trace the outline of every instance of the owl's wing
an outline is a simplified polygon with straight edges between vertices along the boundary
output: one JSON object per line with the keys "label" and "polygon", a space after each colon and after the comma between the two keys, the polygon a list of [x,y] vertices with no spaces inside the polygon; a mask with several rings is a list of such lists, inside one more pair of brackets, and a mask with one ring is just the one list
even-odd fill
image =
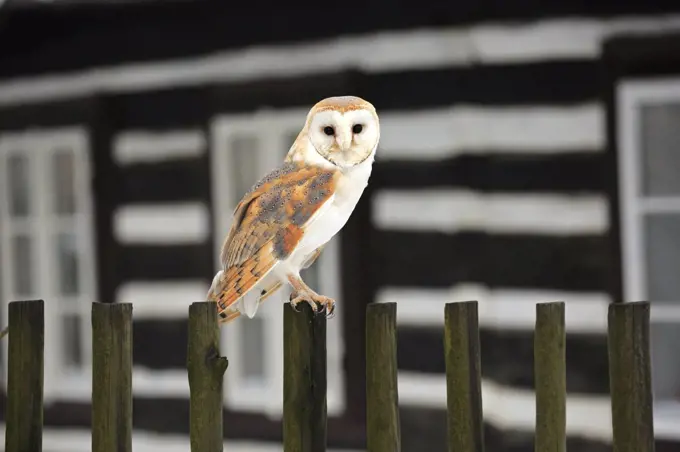
{"label": "owl's wing", "polygon": [[320,214],[333,198],[339,172],[288,162],[267,175],[246,194],[234,211],[233,222],[222,248],[221,259],[223,270],[213,283],[209,297],[218,302],[218,311],[224,317],[226,310],[242,297],[270,272],[278,262],[288,257],[299,243],[306,229]]}

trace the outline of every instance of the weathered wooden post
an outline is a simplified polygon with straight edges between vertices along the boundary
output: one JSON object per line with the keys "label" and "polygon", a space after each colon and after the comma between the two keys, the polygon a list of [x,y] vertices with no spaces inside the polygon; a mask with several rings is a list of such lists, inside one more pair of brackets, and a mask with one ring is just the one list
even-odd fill
{"label": "weathered wooden post", "polygon": [[91,314],[93,346],[92,379],[92,452],[131,452],[132,448],[132,303],[107,303],[93,302]]}
{"label": "weathered wooden post", "polygon": [[448,451],[453,452],[484,452],[484,438],[482,412],[481,383],[481,366],[477,301],[447,303],[445,307],[445,332],[444,343],[446,363],[448,423]]}
{"label": "weathered wooden post", "polygon": [[372,303],[367,306],[366,333],[366,372],[367,406],[367,452],[397,452],[401,451],[400,434],[400,421],[398,403],[397,370],[396,311],[397,307],[396,303]]}
{"label": "weathered wooden post", "polygon": [[222,391],[224,374],[228,366],[227,358],[220,356],[219,347],[220,334],[216,304],[212,302],[193,302],[189,308],[187,363],[190,392],[190,434],[191,452],[217,452],[223,450],[223,398]]}
{"label": "weathered wooden post", "polygon": [[566,452],[566,383],[565,308],[564,302],[553,302],[551,303],[537,303],[536,308],[536,317],[534,341],[534,365],[536,396],[536,423],[535,452]]}
{"label": "weathered wooden post", "polygon": [[308,304],[303,302],[296,307],[301,311],[296,313],[288,302],[284,304],[284,335],[283,339],[284,357],[283,432],[284,452],[322,452],[326,451],[327,433],[327,386],[326,321],[325,314],[315,315]]}
{"label": "weathered wooden post", "polygon": [[651,452],[655,451],[653,420],[653,411],[649,330],[650,312],[650,304],[646,302],[635,302],[633,303],[613,303],[609,305],[608,320],[608,340],[609,370],[613,431],[613,452]]}
{"label": "weathered wooden post", "polygon": [[42,450],[43,416],[44,352],[44,300],[30,300],[28,301],[15,301],[9,303],[8,328],[8,370],[5,452],[38,452]]}

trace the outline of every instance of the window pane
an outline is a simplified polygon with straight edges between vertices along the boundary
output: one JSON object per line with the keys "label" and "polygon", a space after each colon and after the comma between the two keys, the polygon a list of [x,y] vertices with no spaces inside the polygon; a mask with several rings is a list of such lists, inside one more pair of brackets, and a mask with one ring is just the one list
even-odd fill
{"label": "window pane", "polygon": [[54,209],[56,214],[67,214],[74,213],[76,209],[75,192],[75,178],[74,157],[73,153],[67,150],[59,150],[52,155],[52,169],[54,186],[52,192],[54,199]]}
{"label": "window pane", "polygon": [[655,399],[680,399],[680,361],[676,358],[680,353],[680,325],[672,323],[658,323],[654,322],[650,328],[652,374]]}
{"label": "window pane", "polygon": [[680,143],[680,103],[667,103],[669,104],[646,105],[641,107],[642,173],[642,189],[644,194],[653,196],[668,195],[680,195],[680,178],[676,175],[680,174],[680,152],[678,152],[678,143]]}
{"label": "window pane", "polygon": [[9,212],[12,216],[21,217],[27,216],[29,212],[29,162],[25,155],[10,155],[7,160],[7,176],[9,191],[8,196],[9,208]]}
{"label": "window pane", "polygon": [[33,278],[32,251],[32,243],[29,235],[16,235],[11,239],[12,247],[11,251],[13,270],[13,291],[16,296],[28,296],[32,295]]}
{"label": "window pane", "polygon": [[645,217],[645,239],[646,239],[648,295],[651,301],[680,301],[680,278],[678,278],[678,270],[680,266],[680,214],[658,214],[656,215],[649,215]]}
{"label": "window pane", "polygon": [[83,352],[81,346],[81,327],[80,318],[77,316],[67,316],[63,318],[63,335],[64,357],[64,365],[71,367],[77,367],[82,365]]}
{"label": "window pane", "polygon": [[79,268],[77,242],[77,236],[73,233],[59,233],[55,235],[56,259],[56,273],[58,276],[58,289],[61,294],[66,295],[75,295],[79,293],[79,283],[78,272]]}
{"label": "window pane", "polygon": [[232,186],[234,190],[232,202],[234,207],[257,181],[262,176],[258,170],[259,163],[258,154],[258,146],[257,139],[252,136],[237,136],[232,140],[230,148],[232,155],[232,167],[228,169],[232,182]]}
{"label": "window pane", "polygon": [[244,318],[240,326],[242,363],[241,364],[241,375],[245,378],[263,378],[265,373],[264,368],[265,338],[264,340],[265,328],[265,323],[263,318],[259,317],[255,317],[252,319]]}

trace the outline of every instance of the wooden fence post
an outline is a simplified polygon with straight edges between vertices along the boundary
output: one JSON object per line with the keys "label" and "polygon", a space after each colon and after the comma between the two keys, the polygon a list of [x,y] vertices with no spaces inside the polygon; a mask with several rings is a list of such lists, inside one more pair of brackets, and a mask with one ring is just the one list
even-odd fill
{"label": "wooden fence post", "polygon": [[92,452],[131,452],[132,446],[132,303],[109,303],[93,302],[91,314],[93,346],[92,379]]}
{"label": "wooden fence post", "polygon": [[220,356],[219,349],[220,330],[218,322],[216,304],[212,302],[193,302],[189,308],[189,324],[187,358],[187,363],[190,392],[190,434],[191,452],[217,452],[223,450],[223,396],[222,391],[224,374],[228,366],[227,358]]}
{"label": "wooden fence post", "polygon": [[284,335],[283,339],[284,357],[283,432],[284,452],[322,452],[326,451],[327,429],[327,414],[326,319],[324,314],[314,315],[309,304],[302,302],[297,307],[301,312],[295,312],[289,303],[284,303]]}
{"label": "wooden fence post", "polygon": [[613,303],[609,305],[608,320],[608,338],[609,370],[613,431],[613,452],[653,452],[655,448],[654,438],[649,328],[650,314],[650,306],[648,302],[636,302],[632,303]]}
{"label": "wooden fence post", "polygon": [[38,452],[42,450],[43,409],[44,357],[44,300],[31,300],[29,301],[15,301],[9,303],[8,329],[9,333],[8,344],[8,368],[5,452]]}
{"label": "wooden fence post", "polygon": [[534,341],[534,363],[536,398],[536,423],[535,452],[566,452],[566,384],[565,329],[565,302],[553,302],[551,303],[537,303],[536,308],[536,319]]}
{"label": "wooden fence post", "polygon": [[481,367],[478,320],[478,310],[476,301],[446,303],[445,309],[445,331],[444,344],[446,361],[448,424],[448,451],[453,452],[484,452],[484,438],[482,414],[481,381]]}
{"label": "wooden fence post", "polygon": [[367,452],[397,452],[401,451],[400,436],[400,421],[398,405],[397,371],[396,314],[397,304],[393,303],[372,303],[367,306],[366,333],[366,368],[367,402]]}

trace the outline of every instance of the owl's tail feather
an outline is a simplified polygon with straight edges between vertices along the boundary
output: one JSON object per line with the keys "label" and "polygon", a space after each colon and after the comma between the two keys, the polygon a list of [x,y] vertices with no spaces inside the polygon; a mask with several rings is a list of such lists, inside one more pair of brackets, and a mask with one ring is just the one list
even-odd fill
{"label": "owl's tail feather", "polygon": [[[219,294],[221,290],[221,286],[224,281],[224,270],[219,270],[215,275],[212,282],[207,294],[207,301],[216,303],[220,300],[218,294]],[[237,318],[240,314],[239,312],[232,308],[231,308],[219,313],[219,323],[227,323]]]}
{"label": "owl's tail feather", "polygon": [[[250,318],[253,318],[259,306],[260,296],[256,290],[250,290],[236,301],[230,307],[219,313],[220,318],[219,323],[227,323],[233,321],[243,313]],[[227,279],[224,270],[219,270],[215,275],[207,295],[207,301],[219,302],[219,294],[224,290],[223,286]]]}

